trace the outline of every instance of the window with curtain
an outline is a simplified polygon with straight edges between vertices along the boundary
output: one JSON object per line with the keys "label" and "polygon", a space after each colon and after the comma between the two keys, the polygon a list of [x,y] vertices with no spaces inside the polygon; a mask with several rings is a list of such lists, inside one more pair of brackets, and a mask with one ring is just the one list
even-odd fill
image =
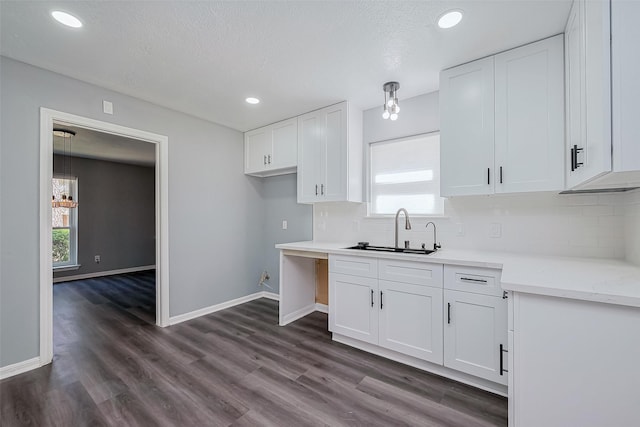
{"label": "window with curtain", "polygon": [[[74,208],[52,207],[52,249],[53,267],[58,268],[77,265],[77,214],[79,207]],[[63,194],[72,195],[74,200],[77,200],[77,179],[53,178],[52,182],[53,188],[53,194],[57,200],[60,200]]]}
{"label": "window with curtain", "polygon": [[394,215],[399,208],[406,208],[411,215],[444,215],[444,198],[440,197],[440,147],[439,132],[417,136],[369,144],[370,172],[370,215]]}

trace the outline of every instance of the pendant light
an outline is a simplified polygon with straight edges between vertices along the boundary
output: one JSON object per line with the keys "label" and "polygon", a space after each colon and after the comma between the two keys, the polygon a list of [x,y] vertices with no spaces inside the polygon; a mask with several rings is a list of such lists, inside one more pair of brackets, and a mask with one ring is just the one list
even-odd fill
{"label": "pendant light", "polygon": [[383,85],[383,89],[385,96],[385,101],[383,107],[383,113],[382,115],[383,119],[390,119],[393,121],[397,120],[400,109],[398,103],[397,95],[397,91],[399,88],[399,82],[388,82]]}
{"label": "pendant light", "polygon": [[[72,159],[71,152],[71,147],[72,137],[76,135],[75,131],[61,128],[53,128],[53,135],[59,137],[63,138],[63,159],[64,179],[68,181],[72,178],[71,173],[72,173],[71,164]],[[61,200],[56,200],[55,195],[52,198],[52,208],[75,208],[79,205],[77,201],[73,200],[73,196],[65,191],[61,196]],[[67,152],[67,144],[68,146],[68,155]]]}

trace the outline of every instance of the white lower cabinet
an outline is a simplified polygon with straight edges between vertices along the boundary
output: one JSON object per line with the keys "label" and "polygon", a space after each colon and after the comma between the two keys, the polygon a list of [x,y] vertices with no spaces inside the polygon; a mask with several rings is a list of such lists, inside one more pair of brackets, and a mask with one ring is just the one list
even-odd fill
{"label": "white lower cabinet", "polygon": [[442,363],[442,289],[433,287],[379,280],[379,318],[378,329],[379,333],[378,342],[380,346],[435,363]]}
{"label": "white lower cabinet", "polygon": [[333,273],[330,277],[330,331],[377,345],[378,339],[378,309],[376,305],[378,286],[377,279],[372,278]]}
{"label": "white lower cabinet", "polygon": [[[438,364],[442,364],[442,265],[435,264],[344,256],[329,256],[329,331]],[[405,282],[378,279],[378,269],[399,278],[404,278]],[[377,277],[370,277],[374,270]],[[345,270],[354,274],[344,274]],[[426,286],[427,282],[436,286]]]}
{"label": "white lower cabinet", "polygon": [[425,262],[355,256],[329,255],[329,329],[332,333],[351,338],[435,364],[460,372],[503,385],[507,384],[509,342],[507,336],[508,323],[506,295],[500,287],[501,271],[496,269],[455,266]]}
{"label": "white lower cabinet", "polygon": [[507,312],[506,301],[499,297],[445,289],[444,294],[445,305],[444,346],[444,365],[448,367],[502,384],[507,384],[507,356],[506,352],[508,348],[507,335]]}
{"label": "white lower cabinet", "polygon": [[447,265],[444,269],[444,366],[501,384],[507,385],[508,342],[507,333],[508,326],[507,300],[500,286],[501,271],[493,269],[453,266]]}

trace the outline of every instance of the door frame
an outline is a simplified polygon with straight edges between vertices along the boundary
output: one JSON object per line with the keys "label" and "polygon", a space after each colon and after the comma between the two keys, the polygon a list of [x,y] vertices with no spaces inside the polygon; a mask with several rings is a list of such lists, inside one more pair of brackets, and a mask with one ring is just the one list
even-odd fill
{"label": "door frame", "polygon": [[51,363],[53,356],[53,301],[52,236],[52,215],[51,208],[53,168],[53,121],[61,123],[148,142],[155,144],[156,159],[155,172],[156,258],[156,324],[161,327],[169,326],[169,282],[168,175],[168,137],[144,131],[41,107],[40,112],[40,216],[39,236],[40,276],[40,366]]}

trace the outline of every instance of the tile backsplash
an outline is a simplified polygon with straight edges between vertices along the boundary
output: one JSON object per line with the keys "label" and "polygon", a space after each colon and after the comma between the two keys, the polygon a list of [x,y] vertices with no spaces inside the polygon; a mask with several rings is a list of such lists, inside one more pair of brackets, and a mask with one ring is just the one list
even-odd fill
{"label": "tile backsplash", "polygon": [[[640,190],[629,193],[562,195],[551,193],[457,197],[445,201],[445,217],[428,218],[424,217],[411,217],[412,231],[404,230],[404,222],[400,221],[399,242],[409,240],[411,247],[419,247],[425,242],[429,248],[433,242],[433,231],[425,229],[426,223],[431,220],[437,225],[438,239],[444,248],[502,251],[522,253],[605,258],[625,258],[640,265]],[[393,245],[394,231],[394,217],[374,218],[367,217],[367,205],[348,203],[322,203],[314,205],[314,240],[353,243],[364,241],[379,245]]]}

